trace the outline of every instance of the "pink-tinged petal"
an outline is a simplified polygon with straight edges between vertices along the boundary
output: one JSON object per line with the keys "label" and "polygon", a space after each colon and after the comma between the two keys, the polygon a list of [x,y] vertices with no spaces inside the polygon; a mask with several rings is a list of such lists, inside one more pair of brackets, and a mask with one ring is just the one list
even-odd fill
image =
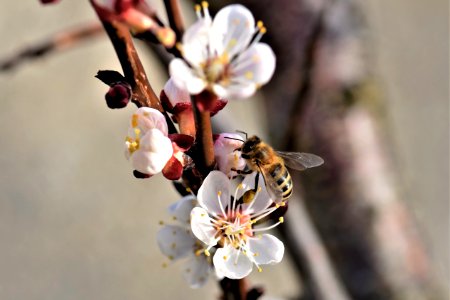
{"label": "pink-tinged petal", "polygon": [[189,233],[183,227],[171,225],[164,225],[157,234],[157,242],[162,253],[171,259],[175,260],[185,256],[192,252],[196,241],[194,237]]}
{"label": "pink-tinged petal", "polygon": [[162,170],[163,176],[170,180],[177,180],[181,178],[183,170],[183,167],[179,160],[173,156],[172,156],[166,164]]}
{"label": "pink-tinged petal", "polygon": [[242,5],[238,4],[234,4],[225,7],[219,11],[214,18],[211,35],[215,37],[216,45],[214,45],[219,55],[226,52],[231,59],[236,54],[244,50],[248,45],[254,33],[255,23],[254,19],[250,11]]}
{"label": "pink-tinged petal", "polygon": [[233,279],[240,279],[245,277],[251,273],[252,269],[252,263],[248,257],[240,251],[236,249],[230,245],[227,245],[222,248],[217,249],[214,255],[213,259],[213,263],[218,273],[228,278]]}
{"label": "pink-tinged petal", "polygon": [[[252,202],[243,204],[243,210],[248,214],[256,213],[262,211],[268,207],[274,202],[269,195],[269,194],[265,185],[265,182],[262,174],[260,172],[258,179],[258,188],[260,188],[255,195],[255,197]],[[239,197],[246,191],[250,190],[255,189],[255,180],[258,173],[254,172],[246,176],[242,182],[242,189],[240,189],[238,193]]]}
{"label": "pink-tinged petal", "polygon": [[181,88],[177,85],[175,84],[173,79],[169,78],[164,87],[163,90],[166,96],[173,106],[174,106],[178,103],[189,103],[191,102],[191,98],[189,92],[185,89]]}
{"label": "pink-tinged petal", "polygon": [[207,60],[208,56],[208,46],[210,42],[210,29],[211,25],[209,20],[205,19],[199,19],[191,26],[187,29],[183,36],[182,41],[183,48],[182,49],[182,54],[185,59],[194,67],[198,67]]}
{"label": "pink-tinged petal", "polygon": [[237,80],[242,83],[254,83],[260,85],[267,83],[271,78],[274,72],[276,60],[272,49],[267,44],[261,43],[257,43],[242,53],[231,65],[231,73],[233,77],[233,80]]}
{"label": "pink-tinged petal", "polygon": [[223,173],[219,171],[211,171],[205,179],[202,184],[199,190],[197,195],[199,204],[211,214],[216,215],[223,215],[226,208],[230,202],[230,182],[227,176]]}
{"label": "pink-tinged petal", "polygon": [[189,93],[194,95],[198,94],[203,91],[206,87],[207,83],[203,79],[196,75],[192,69],[181,59],[173,59],[169,66],[169,70],[171,77],[176,85],[182,89],[186,89]]}
{"label": "pink-tinged petal", "polygon": [[194,137],[184,134],[169,134],[169,139],[176,144],[179,149],[179,150],[184,152],[190,149],[194,142]]}
{"label": "pink-tinged petal", "polygon": [[191,228],[193,233],[198,239],[204,243],[209,246],[214,246],[218,243],[216,242],[215,237],[217,231],[214,227],[208,214],[207,210],[200,207],[194,207],[191,212]]}
{"label": "pink-tinged petal", "polygon": [[243,143],[242,138],[240,135],[232,133],[221,133],[214,143],[214,151],[218,169],[222,172],[226,174],[230,178],[238,174],[230,169],[243,170],[245,167],[246,163],[244,159],[240,156],[241,152],[235,150],[240,148]]}
{"label": "pink-tinged petal", "polygon": [[192,210],[195,206],[197,203],[195,196],[191,195],[189,195],[182,198],[178,201],[173,204],[169,207],[169,214],[173,217],[183,225],[189,225],[190,223],[190,215]]}
{"label": "pink-tinged petal", "polygon": [[191,288],[199,288],[203,286],[207,281],[212,268],[210,264],[206,258],[204,254],[197,256],[193,254],[188,257],[188,260],[185,265],[183,269],[183,276]]}
{"label": "pink-tinged petal", "polygon": [[274,264],[278,263],[282,260],[284,253],[284,245],[279,239],[272,235],[268,234],[263,234],[261,237],[248,238],[247,244],[250,254],[254,255],[254,259],[257,264]]}

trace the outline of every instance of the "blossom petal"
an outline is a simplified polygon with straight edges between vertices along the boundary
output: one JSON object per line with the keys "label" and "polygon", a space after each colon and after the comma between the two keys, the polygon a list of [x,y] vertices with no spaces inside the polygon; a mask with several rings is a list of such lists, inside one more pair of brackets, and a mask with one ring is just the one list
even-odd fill
{"label": "blossom petal", "polygon": [[215,235],[217,231],[214,227],[209,216],[208,217],[208,212],[204,209],[200,207],[194,207],[191,212],[191,228],[194,235],[200,240],[209,246],[213,246],[217,244],[217,242],[215,239]]}
{"label": "blossom petal", "polygon": [[257,91],[257,86],[259,86],[255,83],[249,82],[242,82],[240,83],[235,83],[225,86],[221,86],[217,84],[214,84],[212,88],[215,93],[220,96],[226,98],[247,98],[251,96]]}
{"label": "blossom petal", "polygon": [[231,73],[234,78],[233,79],[238,81],[241,83],[255,83],[259,85],[267,83],[271,78],[274,72],[276,60],[272,49],[266,43],[256,43],[240,55],[238,57],[231,65]]}
{"label": "blossom petal", "polygon": [[210,31],[211,25],[210,20],[206,19],[198,19],[193,25],[188,28],[184,34],[182,39],[182,43],[183,47],[182,52],[183,57],[194,67],[198,67],[207,60],[208,56],[208,47],[210,43]]}
{"label": "blossom petal", "polygon": [[252,270],[252,263],[248,257],[240,251],[236,249],[230,245],[226,245],[225,247],[217,249],[215,254],[213,258],[213,262],[216,269],[218,273],[228,278],[233,279],[240,279],[246,277]]}
{"label": "blossom petal", "polygon": [[162,170],[171,157],[173,153],[172,143],[171,143],[170,139],[163,135],[161,131],[157,129],[151,129],[144,135],[140,141],[140,148],[131,154],[130,158],[133,168],[138,171],[145,174],[153,175],[162,171]]}
{"label": "blossom petal", "polygon": [[214,151],[218,169],[229,177],[232,177],[237,175],[236,171],[232,171],[231,169],[242,170],[244,169],[246,164],[245,159],[241,158],[240,151],[234,151],[241,147],[243,143],[242,138],[240,135],[232,133],[221,133],[214,143]]}
{"label": "blossom petal", "polygon": [[157,234],[157,242],[162,253],[171,259],[175,260],[185,256],[192,252],[196,241],[192,235],[186,231],[186,229],[180,226],[170,225],[166,225],[161,228]]}
{"label": "blossom petal", "polygon": [[197,202],[195,196],[191,195],[187,195],[176,202],[169,207],[169,214],[171,215],[183,225],[191,223],[190,222],[190,215],[192,210],[195,206]]}
{"label": "blossom petal", "polygon": [[169,77],[169,79],[166,83],[163,89],[165,94],[169,100],[172,105],[173,106],[174,106],[178,103],[188,102],[190,104],[191,100],[189,92],[185,89],[181,88],[177,85],[175,84],[173,79]]}
{"label": "blossom petal", "polygon": [[197,195],[199,204],[211,214],[214,215],[223,215],[226,208],[230,202],[230,182],[227,176],[223,173],[219,171],[211,171],[204,181],[199,190]]}
{"label": "blossom petal", "polygon": [[137,127],[141,130],[142,134],[145,134],[148,130],[153,129],[159,129],[166,137],[168,134],[168,126],[165,118],[163,114],[157,110],[152,108],[146,107],[140,107],[135,113],[131,119],[130,130],[129,134],[131,137],[135,134],[133,129]]}
{"label": "blossom petal", "polygon": [[278,263],[282,260],[284,253],[284,245],[279,239],[272,235],[268,234],[264,234],[259,237],[248,238],[247,245],[250,253],[255,254],[253,258],[257,264],[273,264]]}
{"label": "blossom petal", "polygon": [[205,81],[201,78],[195,75],[193,70],[181,59],[173,59],[170,63],[169,67],[169,71],[172,78],[174,82],[178,87],[182,89],[186,89],[190,94],[198,94],[205,89],[206,85],[207,85]]}
{"label": "blossom petal", "polygon": [[212,268],[205,255],[201,255],[195,256],[197,255],[192,254],[188,259],[184,267],[183,276],[190,286],[192,288],[200,288],[206,283]]}
{"label": "blossom petal", "polygon": [[251,12],[245,7],[239,4],[234,4],[225,7],[218,12],[214,18],[211,33],[214,38],[215,36],[216,44],[212,46],[214,47],[219,55],[226,52],[230,59],[235,55],[245,49],[249,44],[254,32],[255,22]]}
{"label": "blossom petal", "polygon": [[[265,209],[271,205],[273,201],[270,197],[265,185],[265,182],[262,174],[259,172],[258,182],[258,190],[252,202],[243,204],[243,211],[248,214],[259,212]],[[255,188],[255,180],[258,172],[254,172],[244,177],[242,184],[242,188],[238,190],[238,199],[247,191]]]}

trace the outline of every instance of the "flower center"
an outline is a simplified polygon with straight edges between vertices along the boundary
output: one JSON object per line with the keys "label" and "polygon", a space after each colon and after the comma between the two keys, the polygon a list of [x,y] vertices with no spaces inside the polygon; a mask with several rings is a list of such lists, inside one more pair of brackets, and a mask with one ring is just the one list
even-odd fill
{"label": "flower center", "polygon": [[242,215],[237,212],[235,216],[229,216],[228,218],[220,219],[218,221],[215,225],[220,238],[218,242],[220,245],[231,244],[234,248],[239,249],[241,246],[243,241],[245,242],[247,238],[253,236],[252,227],[252,223],[250,215]]}
{"label": "flower center", "polygon": [[203,69],[205,74],[206,80],[211,83],[214,83],[225,79],[227,75],[228,63],[229,63],[228,56],[225,52],[223,55],[209,59],[208,60],[204,65]]}

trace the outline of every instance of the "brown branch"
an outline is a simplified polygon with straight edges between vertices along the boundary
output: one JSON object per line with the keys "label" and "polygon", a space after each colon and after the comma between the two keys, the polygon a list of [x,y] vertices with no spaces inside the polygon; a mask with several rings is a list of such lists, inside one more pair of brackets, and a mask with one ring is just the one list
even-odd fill
{"label": "brown branch", "polygon": [[[219,283],[223,293],[221,297],[221,300],[247,300],[248,298],[248,280],[245,278],[237,280],[227,279],[229,278],[223,278]],[[257,299],[257,297],[253,297],[253,299]]]}
{"label": "brown branch", "polygon": [[181,12],[180,5],[178,0],[164,0],[164,1],[170,26],[175,33],[177,38],[177,41],[180,41],[182,36],[184,32],[184,23],[183,18]]}
{"label": "brown branch", "polygon": [[91,3],[94,9],[97,13],[112,43],[121,64],[125,77],[132,87],[133,93],[132,101],[139,107],[144,106],[154,108],[162,112],[164,112],[159,100],[151,86],[148,80],[144,69],[134,46],[128,27],[112,17],[110,18],[101,17],[107,14],[91,0]]}
{"label": "brown branch", "polygon": [[11,57],[0,61],[0,71],[9,71],[17,67],[22,63],[28,60],[33,60],[41,58],[54,52],[67,49],[87,40],[93,38],[100,36],[103,32],[101,24],[96,22],[91,24],[84,25],[69,29],[55,35],[44,41],[28,47],[19,50],[17,54]]}
{"label": "brown branch", "polygon": [[214,168],[215,163],[214,152],[213,137],[212,132],[210,112],[206,110],[200,111],[197,103],[202,100],[203,97],[207,97],[213,99],[210,97],[216,97],[208,92],[202,92],[201,94],[192,96],[192,105],[194,114],[196,130],[196,154],[194,159],[196,163],[198,169],[204,177]]}

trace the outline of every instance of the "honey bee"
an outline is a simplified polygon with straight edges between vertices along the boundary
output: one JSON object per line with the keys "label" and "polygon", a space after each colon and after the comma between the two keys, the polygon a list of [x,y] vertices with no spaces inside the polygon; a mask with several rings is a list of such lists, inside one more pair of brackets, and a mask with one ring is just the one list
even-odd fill
{"label": "honey bee", "polygon": [[[237,172],[240,174],[249,174],[255,171],[262,175],[266,184],[267,189],[271,197],[277,202],[286,200],[292,195],[293,187],[293,182],[286,166],[292,169],[301,171],[310,168],[322,165],[324,161],[320,156],[308,153],[275,151],[270,145],[264,143],[258,136],[253,136],[244,140],[241,147],[234,151],[241,151],[241,157],[245,159],[249,170],[242,170]],[[255,189],[257,184],[258,180],[256,180]],[[247,134],[243,132],[246,136]]]}

